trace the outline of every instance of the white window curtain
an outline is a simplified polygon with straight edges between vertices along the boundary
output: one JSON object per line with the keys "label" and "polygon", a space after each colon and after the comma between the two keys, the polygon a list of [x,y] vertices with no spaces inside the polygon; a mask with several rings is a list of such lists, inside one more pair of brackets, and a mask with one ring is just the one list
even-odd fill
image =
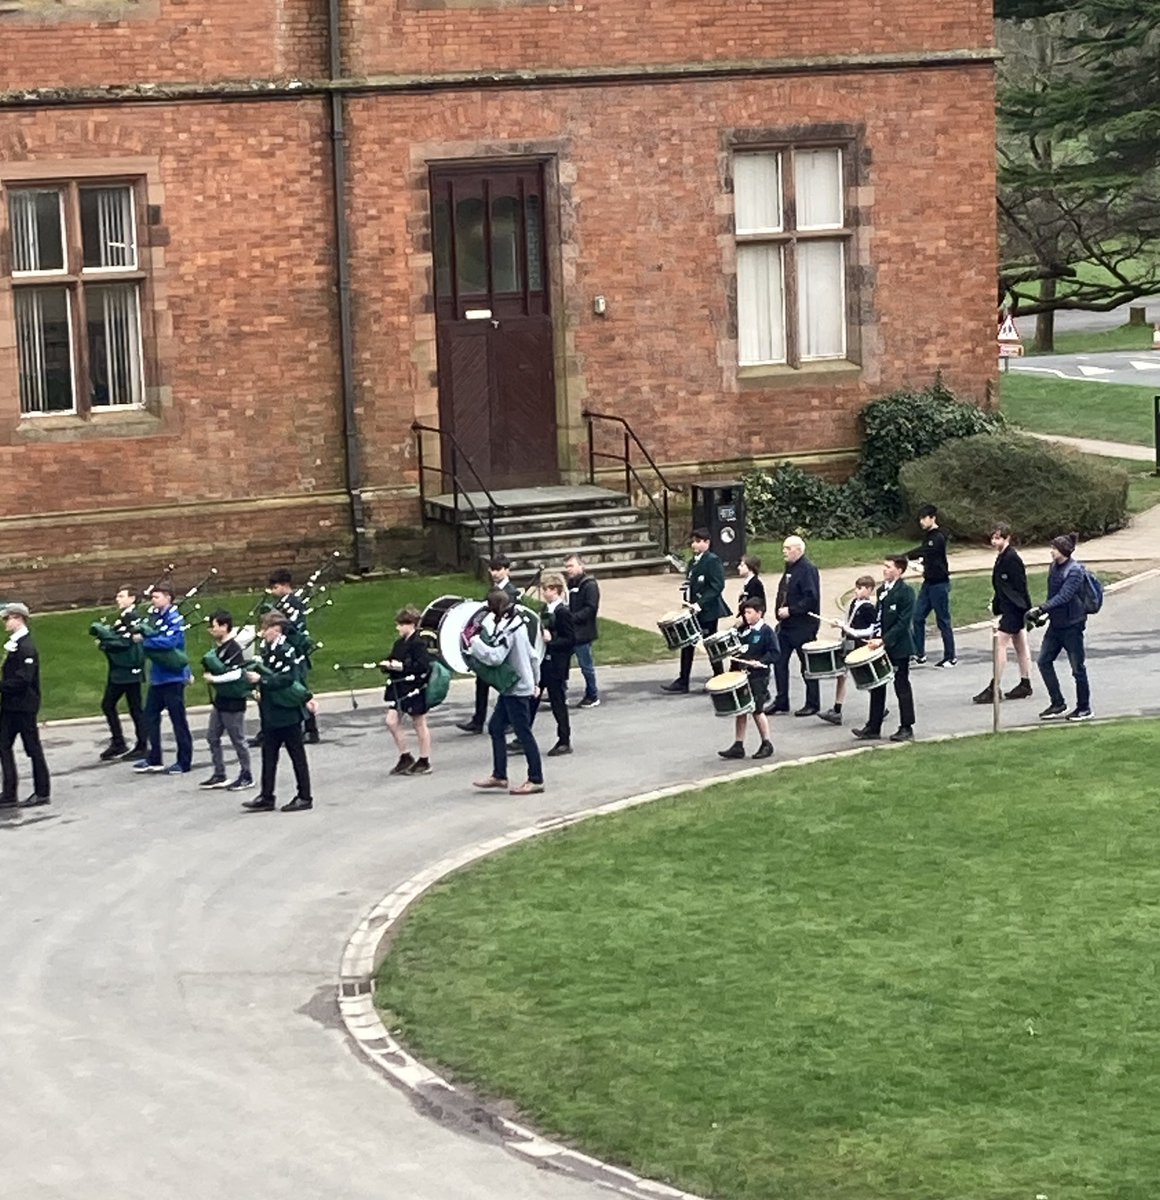
{"label": "white window curtain", "polygon": [[836,147],[795,151],[794,156],[794,174],[796,194],[797,228],[802,230],[832,228],[842,228],[844,223],[841,150]]}
{"label": "white window curtain", "polygon": [[64,265],[63,232],[60,192],[54,189],[20,189],[9,192],[9,212],[13,246],[13,272],[38,272],[63,270]]}
{"label": "white window curtain", "polygon": [[734,155],[735,230],[739,234],[746,234],[781,231],[783,227],[781,199],[781,154],[773,152],[754,152]]}
{"label": "white window curtain", "polygon": [[82,226],[84,237],[84,266],[89,269],[135,269],[137,262],[136,231],[132,189],[128,187],[81,188]]}
{"label": "white window curtain", "polygon": [[87,320],[89,332],[91,394],[93,407],[137,406],[142,403],[142,363],[138,288],[136,284],[111,284],[87,287],[86,292]]}
{"label": "white window curtain", "polygon": [[845,329],[844,249],[841,241],[819,240],[798,242],[798,285],[799,333],[802,360],[840,358],[845,356]]}
{"label": "white window curtain", "polygon": [[72,411],[74,407],[72,376],[72,346],[68,294],[65,288],[23,288],[14,289],[14,302],[20,382],[21,412],[28,414]]}
{"label": "white window curtain", "polygon": [[749,244],[737,248],[737,271],[738,349],[740,366],[786,362],[786,348],[782,251],[779,245]]}

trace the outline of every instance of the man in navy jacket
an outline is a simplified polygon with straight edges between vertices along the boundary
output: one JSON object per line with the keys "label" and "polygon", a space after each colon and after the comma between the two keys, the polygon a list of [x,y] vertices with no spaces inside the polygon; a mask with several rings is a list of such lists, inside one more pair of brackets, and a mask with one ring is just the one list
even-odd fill
{"label": "man in navy jacket", "polygon": [[[1051,543],[1052,564],[1048,572],[1047,598],[1043,605],[1031,609],[1026,616],[1034,623],[1045,613],[1049,623],[1041,645],[1037,664],[1049,694],[1050,705],[1038,715],[1044,720],[1054,720],[1065,716],[1068,721],[1092,720],[1089,683],[1086,670],[1084,637],[1087,615],[1083,603],[1084,567],[1073,560],[1076,542],[1074,535],[1059,535]],[[1076,685],[1076,708],[1068,713],[1054,664],[1061,651],[1066,652]]]}

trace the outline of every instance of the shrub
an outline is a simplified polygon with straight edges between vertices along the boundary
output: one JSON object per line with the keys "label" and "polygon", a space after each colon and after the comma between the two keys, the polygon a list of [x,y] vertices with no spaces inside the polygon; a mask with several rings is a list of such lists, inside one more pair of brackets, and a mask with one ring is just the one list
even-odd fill
{"label": "shrub", "polygon": [[1062,532],[1075,532],[1088,538],[1121,528],[1128,523],[1127,495],[1129,479],[1126,471],[1048,442],[1011,434],[989,434],[950,441],[932,454],[904,465],[899,478],[906,506],[910,514],[927,502],[939,507],[939,525],[951,535],[964,540],[986,539],[994,521],[1009,522],[1021,542],[1045,541]]}
{"label": "shrub", "polygon": [[972,404],[958,401],[939,379],[930,387],[919,392],[898,391],[869,404],[862,412],[864,440],[860,465],[856,477],[870,497],[870,514],[874,522],[888,528],[902,516],[903,507],[898,474],[905,464],[932,453],[949,440],[1002,431],[1006,428],[1002,414],[985,412]]}
{"label": "shrub", "polygon": [[773,533],[781,537],[793,533],[806,538],[823,539],[870,536],[876,531],[866,519],[863,488],[852,484],[833,484],[788,462],[769,472],[753,471],[745,475],[747,523],[751,532]]}

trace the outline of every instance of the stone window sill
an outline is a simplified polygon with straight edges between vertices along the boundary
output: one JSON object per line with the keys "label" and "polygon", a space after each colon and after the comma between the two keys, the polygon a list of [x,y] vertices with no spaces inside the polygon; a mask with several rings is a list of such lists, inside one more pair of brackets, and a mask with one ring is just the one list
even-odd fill
{"label": "stone window sill", "polygon": [[853,381],[860,377],[862,370],[861,364],[849,361],[827,360],[805,363],[796,368],[778,364],[747,366],[738,368],[737,376],[741,390],[754,390],[772,388],[786,388]]}
{"label": "stone window sill", "polygon": [[134,408],[117,410],[93,410],[88,417],[67,413],[21,417],[16,429],[17,441],[69,441],[92,438],[150,436],[162,432],[162,421],[159,415],[146,409]]}

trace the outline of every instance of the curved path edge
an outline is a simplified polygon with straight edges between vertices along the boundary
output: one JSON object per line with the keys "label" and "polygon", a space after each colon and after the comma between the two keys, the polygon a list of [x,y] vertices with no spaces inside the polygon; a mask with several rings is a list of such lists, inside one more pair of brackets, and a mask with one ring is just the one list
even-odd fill
{"label": "curved path edge", "polygon": [[[591,1182],[637,1200],[705,1200],[700,1196],[644,1177],[602,1161],[509,1120],[487,1101],[453,1084],[409,1053],[388,1031],[373,1003],[374,975],[389,951],[389,942],[406,912],[424,893],[447,876],[508,847],[581,822],[658,801],[781,770],[870,753],[905,751],[906,746],[884,743],[795,758],[640,793],[563,816],[548,819],[474,845],[443,858],[411,877],[367,911],[348,941],[341,960],[337,999],[342,1021],[351,1040],[369,1062],[410,1095],[424,1112],[488,1140],[496,1141],[513,1154],[541,1168],[552,1169]],[[993,735],[971,731],[923,738],[922,744]],[[1054,727],[1031,725],[1002,730],[1004,734],[1040,732]]]}

